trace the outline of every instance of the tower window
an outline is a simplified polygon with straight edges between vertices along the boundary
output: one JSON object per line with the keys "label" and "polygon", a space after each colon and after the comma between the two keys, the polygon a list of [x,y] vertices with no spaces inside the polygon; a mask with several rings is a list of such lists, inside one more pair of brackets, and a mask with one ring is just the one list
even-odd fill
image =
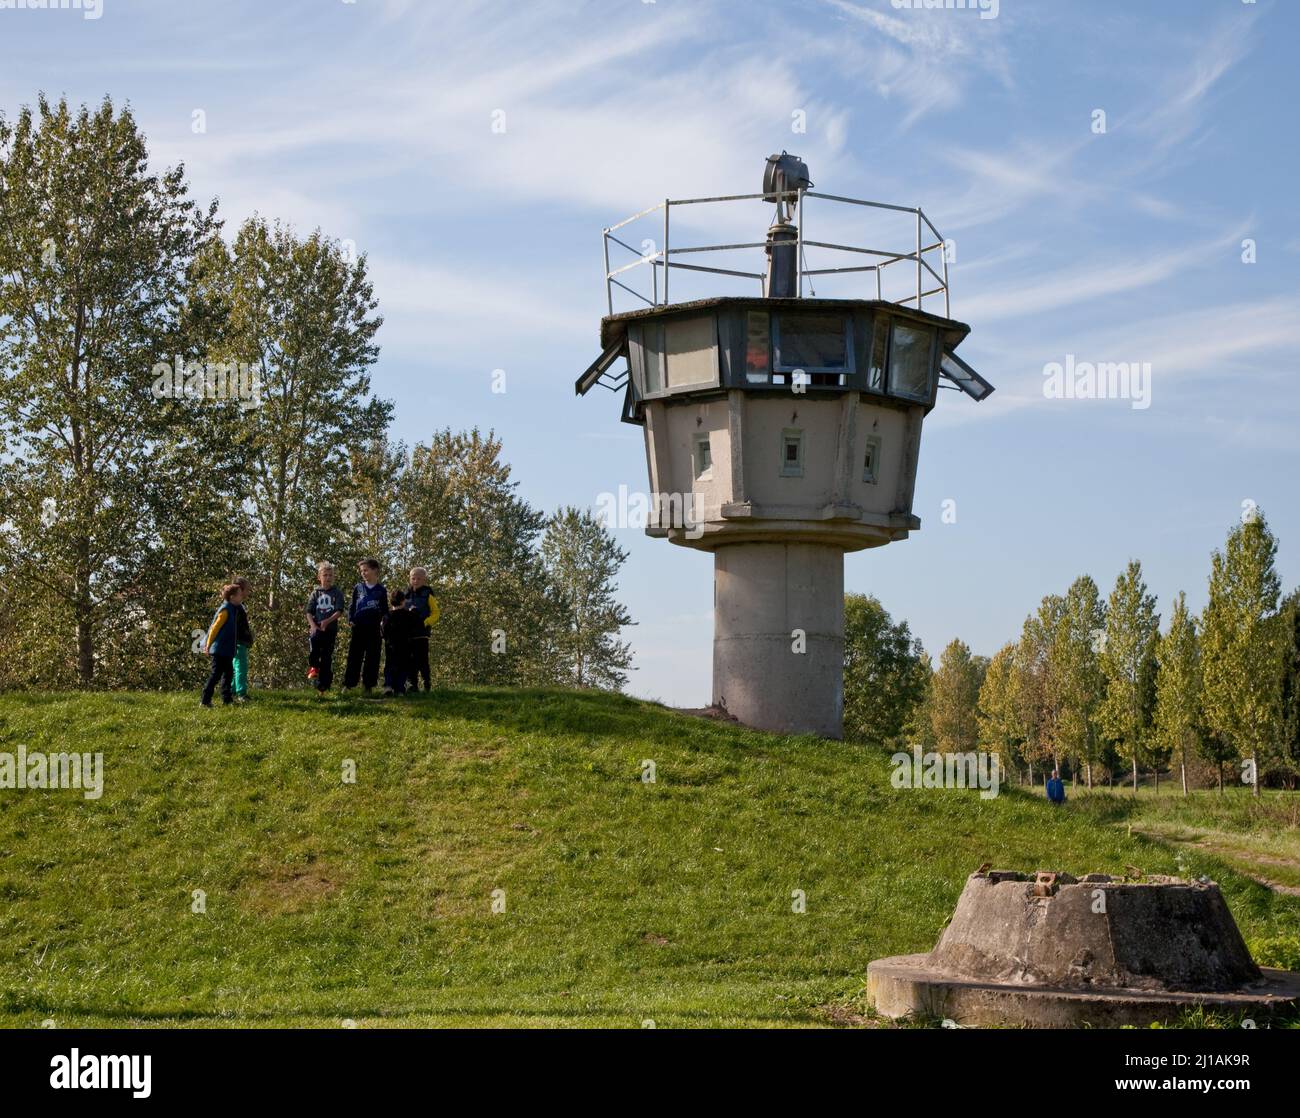
{"label": "tower window", "polygon": [[803,432],[796,429],[787,429],[782,433],[781,448],[781,476],[788,477],[802,477],[804,473],[803,460]]}
{"label": "tower window", "polygon": [[769,317],[767,313],[750,311],[747,315],[746,332],[746,378],[749,383],[765,384],[769,382],[770,372],[770,334]]}
{"label": "tower window", "polygon": [[896,322],[892,330],[889,363],[889,392],[919,401],[929,401],[931,393],[932,359],[934,332]]}
{"label": "tower window", "polygon": [[865,482],[874,484],[878,481],[878,477],[881,443],[880,437],[874,436],[866,436],[865,445],[863,478]]}
{"label": "tower window", "polygon": [[711,480],[712,476],[711,469],[712,465],[710,436],[707,432],[694,436],[694,475],[697,480]]}
{"label": "tower window", "polygon": [[838,314],[792,313],[773,315],[774,371],[789,373],[799,369],[809,374],[811,385],[842,384],[844,374],[853,370],[850,319],[846,316]]}

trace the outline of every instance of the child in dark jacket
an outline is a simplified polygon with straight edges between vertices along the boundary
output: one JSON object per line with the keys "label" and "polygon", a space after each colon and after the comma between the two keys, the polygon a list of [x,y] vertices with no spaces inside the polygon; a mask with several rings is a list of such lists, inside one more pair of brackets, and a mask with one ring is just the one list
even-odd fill
{"label": "child in dark jacket", "polygon": [[232,689],[234,660],[236,652],[238,635],[238,614],[244,591],[239,585],[233,583],[224,587],[222,592],[223,602],[216,612],[207,634],[205,648],[211,659],[211,670],[202,692],[201,705],[211,708],[213,695],[219,682],[221,686],[223,705],[230,705],[233,701]]}
{"label": "child in dark jacket", "polygon": [[353,588],[348,610],[348,620],[352,628],[344,679],[344,692],[355,687],[360,679],[367,695],[378,682],[382,640],[382,620],[388,612],[387,590],[379,579],[380,565],[377,559],[368,558],[361,561],[358,568],[363,580]]}
{"label": "child in dark jacket", "polygon": [[317,565],[318,584],[309,597],[306,608],[309,625],[309,664],[308,679],[316,689],[319,696],[323,696],[330,688],[333,677],[333,659],[339,619],[343,616],[346,606],[342,591],[333,585],[335,569],[332,563],[324,562]]}
{"label": "child in dark jacket", "polygon": [[400,590],[394,590],[390,598],[390,610],[383,621],[383,632],[385,644],[385,684],[384,695],[403,695],[409,681],[414,691],[418,687],[413,672],[413,646],[421,624],[416,614],[405,607],[406,597]]}
{"label": "child in dark jacket", "polygon": [[431,625],[437,621],[437,602],[432,596],[427,569],[423,567],[414,567],[410,573],[410,587],[406,593],[405,607],[418,618],[419,624],[413,640],[410,684],[413,690],[418,690],[422,680],[424,692],[430,691],[431,679],[429,653]]}

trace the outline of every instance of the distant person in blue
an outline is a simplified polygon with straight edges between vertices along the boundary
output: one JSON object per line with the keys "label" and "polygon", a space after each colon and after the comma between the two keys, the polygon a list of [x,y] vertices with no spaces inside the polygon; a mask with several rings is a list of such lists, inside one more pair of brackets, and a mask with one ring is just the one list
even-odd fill
{"label": "distant person in blue", "polygon": [[361,560],[358,569],[363,580],[354,586],[349,604],[347,617],[352,629],[344,677],[344,692],[354,688],[360,679],[367,695],[371,694],[378,681],[382,646],[382,622],[389,609],[388,593],[380,578],[380,564],[374,557]]}
{"label": "distant person in blue", "polygon": [[1054,769],[1046,784],[1046,795],[1050,802],[1059,805],[1065,803],[1066,797],[1063,782],[1059,775],[1059,771]]}

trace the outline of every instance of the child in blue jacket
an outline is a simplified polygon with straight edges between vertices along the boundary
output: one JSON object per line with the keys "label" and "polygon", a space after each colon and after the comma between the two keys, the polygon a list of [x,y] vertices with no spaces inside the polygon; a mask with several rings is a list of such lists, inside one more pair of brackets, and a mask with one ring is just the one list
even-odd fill
{"label": "child in blue jacket", "polygon": [[230,705],[233,701],[232,687],[239,626],[239,608],[243,598],[243,588],[233,583],[224,587],[222,592],[223,602],[215,614],[206,637],[205,648],[211,659],[211,670],[201,695],[201,705],[210,708],[216,687],[220,682],[223,704]]}
{"label": "child in blue jacket", "polygon": [[348,609],[348,621],[352,628],[344,677],[344,692],[355,687],[359,680],[363,683],[365,693],[370,694],[378,682],[382,644],[382,622],[389,610],[387,590],[380,579],[380,564],[376,558],[366,558],[357,566],[363,580],[354,586]]}

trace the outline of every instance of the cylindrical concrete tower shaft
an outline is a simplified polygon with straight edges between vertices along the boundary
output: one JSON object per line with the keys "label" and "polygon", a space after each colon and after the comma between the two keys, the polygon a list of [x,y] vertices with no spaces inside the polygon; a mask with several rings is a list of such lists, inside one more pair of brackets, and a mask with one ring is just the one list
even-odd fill
{"label": "cylindrical concrete tower shaft", "polygon": [[713,702],[748,726],[782,733],[809,733],[832,738],[842,737],[844,616],[843,548],[818,544],[753,542],[718,546],[715,551],[715,623],[713,669]]}

